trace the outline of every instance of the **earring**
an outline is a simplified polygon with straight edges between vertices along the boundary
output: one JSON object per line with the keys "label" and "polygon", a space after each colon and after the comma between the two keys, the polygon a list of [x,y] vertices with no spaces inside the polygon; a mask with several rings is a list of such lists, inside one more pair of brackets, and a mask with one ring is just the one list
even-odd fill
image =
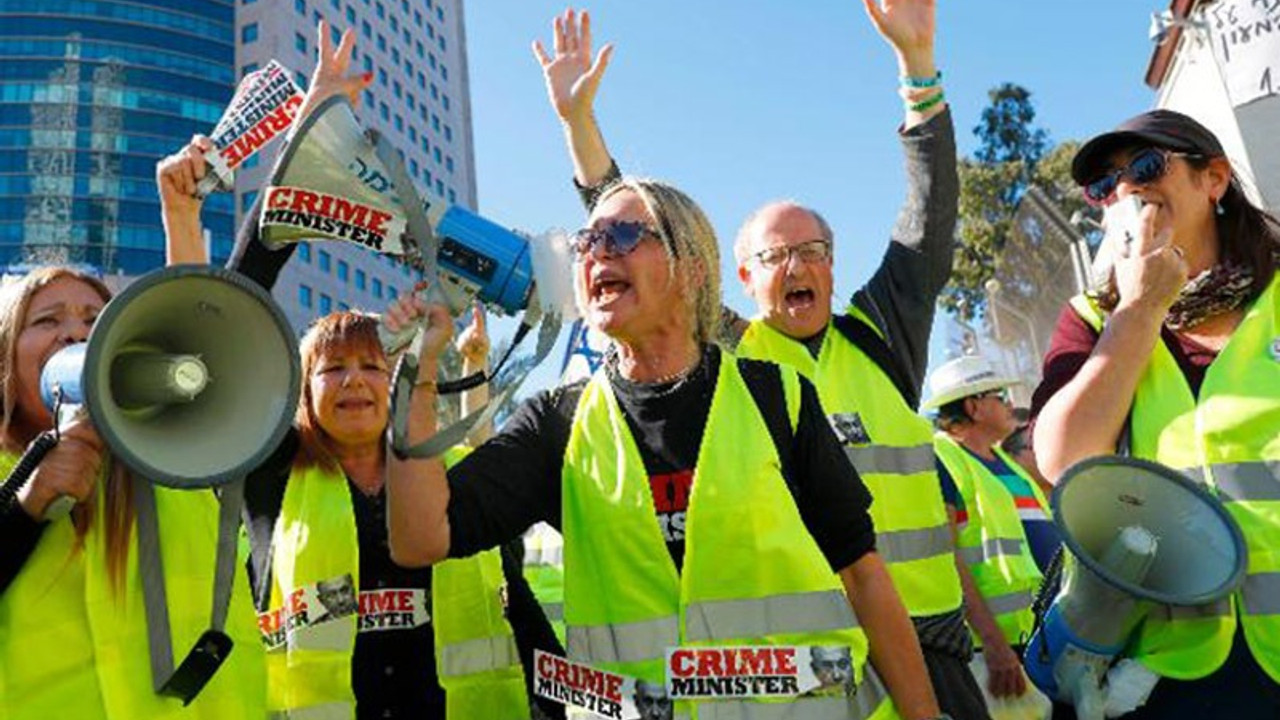
{"label": "earring", "polygon": [[1221,197],[1214,200],[1215,212],[1216,216],[1221,216],[1225,214],[1225,211],[1222,205]]}

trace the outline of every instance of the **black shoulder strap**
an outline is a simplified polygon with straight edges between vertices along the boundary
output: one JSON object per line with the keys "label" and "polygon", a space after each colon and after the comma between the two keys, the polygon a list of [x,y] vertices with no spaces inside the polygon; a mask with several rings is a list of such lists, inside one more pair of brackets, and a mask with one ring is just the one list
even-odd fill
{"label": "black shoulder strap", "polygon": [[865,354],[887,375],[909,407],[915,410],[919,404],[919,390],[914,383],[908,381],[897,359],[885,341],[878,332],[864,321],[850,314],[833,314],[832,323],[844,338],[856,346]]}
{"label": "black shoulder strap", "polygon": [[779,456],[783,477],[791,484],[793,461],[791,455],[794,435],[786,403],[785,391],[782,383],[781,368],[771,363],[752,362],[737,358],[739,371],[768,429]]}

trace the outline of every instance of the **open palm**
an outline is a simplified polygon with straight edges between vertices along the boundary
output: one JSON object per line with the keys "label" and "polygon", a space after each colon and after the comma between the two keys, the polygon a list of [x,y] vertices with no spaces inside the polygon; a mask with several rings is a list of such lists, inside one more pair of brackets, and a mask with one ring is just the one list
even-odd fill
{"label": "open palm", "polygon": [[554,56],[549,56],[539,40],[533,43],[533,52],[543,70],[549,98],[558,116],[564,120],[590,112],[595,95],[612,51],[612,45],[606,45],[592,62],[590,15],[584,11],[579,18],[571,8],[554,20]]}
{"label": "open palm", "polygon": [[936,0],[863,0],[868,14],[881,35],[901,53],[908,53],[932,48],[935,32]]}

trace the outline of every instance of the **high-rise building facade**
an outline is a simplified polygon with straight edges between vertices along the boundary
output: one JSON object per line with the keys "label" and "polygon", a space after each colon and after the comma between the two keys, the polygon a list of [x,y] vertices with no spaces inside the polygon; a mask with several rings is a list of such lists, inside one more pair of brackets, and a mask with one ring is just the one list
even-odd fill
{"label": "high-rise building facade", "polygon": [[[0,4],[0,265],[11,271],[33,263],[52,262],[87,265],[106,275],[135,275],[164,265],[164,241],[154,174],[157,160],[183,146],[195,132],[209,133],[229,101],[234,88],[235,6],[232,0],[129,0],[3,0]],[[234,237],[234,205],[230,195],[210,197],[203,216],[215,258],[227,257]]]}
{"label": "high-rise building facade", "polygon": [[[343,30],[351,29],[357,36],[350,72],[370,72],[374,80],[362,97],[356,114],[364,126],[377,129],[402,152],[406,171],[413,179],[422,198],[433,204],[458,204],[475,209],[476,197],[463,0],[240,0],[236,25],[237,75],[241,77],[274,59],[292,70],[304,88],[317,61],[317,23],[327,20],[335,48]],[[301,245],[279,278],[274,294],[296,328],[302,330],[312,319],[338,309],[357,308],[380,312],[395,296],[412,288],[419,278],[401,263],[345,242],[321,242]],[[238,171],[235,195],[238,215],[247,212],[269,178],[278,144]]]}

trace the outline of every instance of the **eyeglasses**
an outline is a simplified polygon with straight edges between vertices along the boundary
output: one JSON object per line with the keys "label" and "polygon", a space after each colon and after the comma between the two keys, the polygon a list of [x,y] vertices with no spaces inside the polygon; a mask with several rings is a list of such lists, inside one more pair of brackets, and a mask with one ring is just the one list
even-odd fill
{"label": "eyeglasses", "polygon": [[1169,165],[1169,157],[1174,155],[1186,158],[1199,158],[1201,155],[1184,153],[1157,148],[1146,148],[1135,154],[1123,168],[1114,169],[1087,183],[1082,188],[1085,200],[1094,205],[1106,205],[1113,201],[1120,179],[1126,179],[1135,184],[1144,185],[1154,182],[1159,179],[1167,172]]}
{"label": "eyeglasses", "polygon": [[577,231],[570,242],[570,248],[578,260],[583,260],[597,248],[603,248],[605,258],[617,258],[625,256],[633,252],[645,236],[661,237],[655,230],[640,222],[632,221],[616,221],[598,228],[584,228]]}
{"label": "eyeglasses", "polygon": [[769,268],[782,266],[788,263],[793,253],[802,263],[815,263],[828,260],[831,255],[831,243],[824,239],[816,239],[792,245],[781,245],[770,247],[756,253],[751,256],[763,266]]}

